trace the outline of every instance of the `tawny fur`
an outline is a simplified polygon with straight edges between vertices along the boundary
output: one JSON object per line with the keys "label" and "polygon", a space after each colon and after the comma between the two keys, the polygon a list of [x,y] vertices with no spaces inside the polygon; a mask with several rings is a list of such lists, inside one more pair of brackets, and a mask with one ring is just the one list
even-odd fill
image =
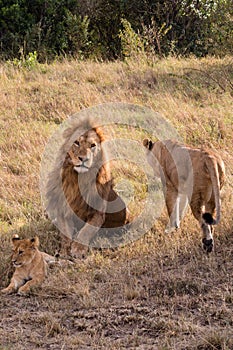
{"label": "tawny fur", "polygon": [[17,291],[21,295],[27,294],[33,286],[38,286],[44,281],[47,271],[46,266],[47,268],[46,258],[48,261],[48,257],[53,258],[47,254],[42,252],[38,250],[39,242],[38,236],[32,239],[22,239],[22,240],[17,237],[13,237],[12,241],[13,247],[12,262],[15,267],[15,271],[11,279],[9,286],[1,291],[2,293],[9,294]]}
{"label": "tawny fur", "polygon": [[[154,143],[146,138],[142,143],[147,149],[147,160],[152,167],[156,176],[159,176],[162,180],[164,187],[165,198],[168,214],[170,218],[170,225],[172,229],[176,224],[174,221],[174,212],[178,195],[182,194],[186,195],[194,217],[198,220],[203,231],[203,235],[205,240],[207,231],[211,234],[212,229],[208,225],[217,224],[220,219],[220,191],[224,183],[225,177],[225,169],[224,164],[220,156],[216,153],[209,150],[192,148],[187,146],[182,145],[172,140],[160,141]],[[216,210],[216,219],[213,218]]]}
{"label": "tawny fur", "polygon": [[[67,151],[65,159],[59,170],[61,175],[61,184],[58,180],[57,167],[50,175],[47,194],[48,202],[48,212],[52,211],[56,212],[56,220],[58,226],[67,238],[66,239],[68,250],[71,249],[71,256],[80,257],[94,238],[100,227],[111,228],[120,227],[126,223],[126,209],[124,204],[113,188],[110,164],[107,160],[105,152],[102,146],[105,138],[101,129],[92,127],[82,135],[72,140],[72,144]],[[107,214],[108,208],[110,202],[117,199],[120,204],[121,210]],[[81,166],[84,162],[79,159],[88,159],[86,162],[88,169]],[[71,131],[66,134],[67,139],[71,138]],[[82,191],[80,189],[81,185]]]}

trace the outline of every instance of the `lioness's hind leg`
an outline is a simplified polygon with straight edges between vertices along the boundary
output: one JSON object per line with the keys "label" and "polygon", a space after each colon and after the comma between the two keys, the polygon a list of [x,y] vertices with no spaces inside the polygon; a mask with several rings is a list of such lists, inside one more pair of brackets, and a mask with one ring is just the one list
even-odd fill
{"label": "lioness's hind leg", "polygon": [[[203,238],[202,243],[203,241],[203,247],[206,252],[209,253],[213,250],[214,245],[213,232],[213,226],[209,224],[202,219],[202,223],[201,225],[203,233]],[[215,203],[213,198],[211,198],[211,200],[206,204],[205,208],[205,212],[211,214],[211,216],[213,216],[215,209]]]}
{"label": "lioness's hind leg", "polygon": [[203,249],[208,253],[212,252],[214,246],[213,233],[213,228],[212,226],[205,223],[202,223],[201,228],[202,228],[203,236],[202,242],[203,244]]}
{"label": "lioness's hind leg", "polygon": [[212,231],[213,231],[212,227],[205,222],[202,217],[203,213],[207,210],[202,199],[200,196],[196,196],[192,198],[190,205],[192,212],[194,216],[198,221],[200,225],[203,235],[202,244],[203,242],[203,249],[208,253],[210,253],[213,249],[213,244],[214,246]]}

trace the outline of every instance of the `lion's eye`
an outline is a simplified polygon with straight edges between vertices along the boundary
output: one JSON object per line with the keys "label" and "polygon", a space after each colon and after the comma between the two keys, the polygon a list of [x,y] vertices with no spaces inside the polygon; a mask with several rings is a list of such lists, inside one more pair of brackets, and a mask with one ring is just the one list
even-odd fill
{"label": "lion's eye", "polygon": [[97,144],[93,143],[91,144],[91,148],[93,148],[97,146],[95,145]]}
{"label": "lion's eye", "polygon": [[21,250],[19,250],[18,254],[21,255],[23,254],[23,251]]}
{"label": "lion's eye", "polygon": [[74,144],[75,145],[79,147],[80,145],[79,141],[75,141]]}

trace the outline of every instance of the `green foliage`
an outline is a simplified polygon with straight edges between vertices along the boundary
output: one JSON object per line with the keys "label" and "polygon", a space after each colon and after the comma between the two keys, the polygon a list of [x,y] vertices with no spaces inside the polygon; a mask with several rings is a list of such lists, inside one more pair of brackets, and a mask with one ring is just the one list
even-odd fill
{"label": "green foliage", "polygon": [[232,53],[233,39],[232,35],[233,27],[233,13],[232,0],[157,0],[153,1],[149,0],[142,1],[136,0],[98,0],[94,1],[84,0],[78,2],[74,0],[0,0],[0,58],[5,59],[21,58],[21,51],[25,56],[34,51],[38,52],[38,60],[43,61],[61,55],[71,55],[79,58],[92,57],[107,59],[129,56],[133,56],[138,52],[144,52],[161,56],[173,53],[181,55],[193,54],[197,56],[203,56],[209,54],[223,55]]}
{"label": "green foliage", "polygon": [[222,56],[228,54],[232,54],[233,40],[233,12],[232,1],[226,0],[221,0],[223,1],[218,1],[216,5],[216,9],[211,21],[211,32],[209,38],[208,37],[209,43],[209,52],[215,54]]}
{"label": "green foliage", "polygon": [[72,13],[71,11],[67,10],[66,13],[65,23],[66,27],[66,46],[63,48],[69,50],[69,53],[73,55],[82,55],[83,53],[88,52],[88,49],[91,45],[91,40],[88,38],[90,37],[89,32],[89,22],[90,22],[87,16],[85,16],[82,20],[82,17],[78,15]]}
{"label": "green foliage", "polygon": [[165,22],[159,27],[158,27],[153,17],[152,19],[151,19],[151,23],[147,26],[143,26],[143,30],[142,34],[144,39],[145,47],[147,53],[153,53],[151,54],[158,53],[160,57],[161,56],[162,56],[167,44],[167,35],[171,29],[172,28],[171,24],[169,27]]}
{"label": "green foliage", "polygon": [[159,29],[152,17],[151,23],[148,27],[144,25],[142,27],[142,32],[136,33],[133,29],[131,25],[126,19],[122,19],[121,22],[123,27],[120,31],[119,36],[121,40],[121,51],[124,57],[134,57],[140,54],[148,55],[157,53],[162,57],[162,51],[163,43],[165,42],[167,34],[171,28],[166,26],[166,23],[163,23]]}
{"label": "green foliage", "polygon": [[13,59],[12,63],[15,67],[20,68],[28,68],[26,69],[31,70],[35,68],[38,64],[37,56],[37,52],[35,51],[32,53],[31,51],[26,57],[26,59],[22,54],[22,58],[18,59],[16,58]]}
{"label": "green foliage", "polygon": [[133,57],[137,55],[139,53],[143,53],[144,51],[144,43],[140,35],[136,33],[133,29],[131,25],[126,19],[122,19],[121,21],[123,28],[124,29],[120,30],[119,36],[121,40],[122,55],[123,53],[124,57]]}

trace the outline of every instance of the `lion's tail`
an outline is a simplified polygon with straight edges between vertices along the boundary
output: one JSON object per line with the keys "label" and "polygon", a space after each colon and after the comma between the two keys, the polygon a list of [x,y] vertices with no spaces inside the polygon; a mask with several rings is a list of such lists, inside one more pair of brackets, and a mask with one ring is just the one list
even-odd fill
{"label": "lion's tail", "polygon": [[221,211],[220,207],[221,203],[220,198],[220,183],[219,176],[218,165],[216,161],[213,157],[209,156],[206,159],[206,165],[211,179],[214,196],[215,201],[216,213],[216,219],[213,218],[212,214],[205,212],[202,217],[207,224],[211,225],[215,225],[219,223],[221,215]]}

